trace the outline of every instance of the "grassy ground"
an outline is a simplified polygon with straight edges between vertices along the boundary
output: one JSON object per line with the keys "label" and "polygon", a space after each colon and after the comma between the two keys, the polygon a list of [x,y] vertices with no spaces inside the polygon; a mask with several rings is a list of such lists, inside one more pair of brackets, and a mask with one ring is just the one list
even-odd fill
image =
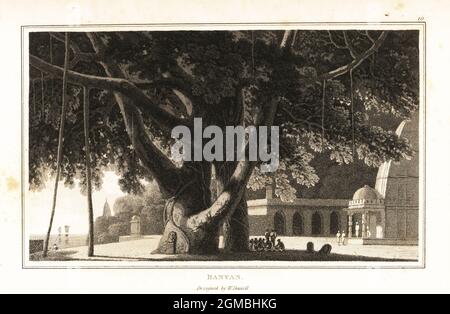
{"label": "grassy ground", "polygon": [[[101,245],[95,246],[96,256],[91,258],[87,258],[87,247],[72,248],[64,250],[49,252],[49,256],[44,260],[49,261],[91,261],[307,261],[417,261],[418,247],[412,247],[380,246],[365,246],[357,245],[339,246],[330,238],[290,238],[286,237],[282,239],[286,246],[286,251],[282,252],[266,252],[230,253],[221,252],[216,255],[209,255],[205,256],[195,255],[163,255],[151,254],[158,244],[159,236],[152,236],[149,238],[139,240]],[[314,242],[316,250],[319,250],[322,245],[329,242],[333,247],[331,255],[324,256],[317,253],[309,253],[305,251],[306,245],[310,241]],[[30,255],[30,261],[44,261],[41,253]]]}

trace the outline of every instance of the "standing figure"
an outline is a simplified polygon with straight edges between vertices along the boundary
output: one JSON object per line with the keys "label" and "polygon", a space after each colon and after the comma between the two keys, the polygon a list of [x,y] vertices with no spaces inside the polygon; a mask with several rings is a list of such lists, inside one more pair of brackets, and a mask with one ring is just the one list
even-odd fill
{"label": "standing figure", "polygon": [[341,245],[346,245],[345,238],[346,240],[346,236],[345,232],[342,232],[341,237]]}
{"label": "standing figure", "polygon": [[252,251],[252,245],[253,241],[251,238],[248,243],[248,250],[251,251]]}
{"label": "standing figure", "polygon": [[341,233],[339,230],[336,235],[337,242],[340,247],[341,244]]}
{"label": "standing figure", "polygon": [[356,238],[358,238],[360,233],[359,234],[360,228],[359,222],[356,222],[355,228]]}
{"label": "standing figure", "polygon": [[272,229],[272,231],[270,233],[270,241],[271,241],[273,246],[275,246],[276,245],[275,240],[276,242],[277,235],[276,231]]}
{"label": "standing figure", "polygon": [[231,239],[232,239],[230,222],[229,219],[226,219],[223,224],[222,226],[223,236],[223,248],[225,252],[229,252],[231,248]]}
{"label": "standing figure", "polygon": [[271,233],[270,233],[269,229],[266,229],[265,233],[264,234],[265,241],[268,242],[270,238]]}

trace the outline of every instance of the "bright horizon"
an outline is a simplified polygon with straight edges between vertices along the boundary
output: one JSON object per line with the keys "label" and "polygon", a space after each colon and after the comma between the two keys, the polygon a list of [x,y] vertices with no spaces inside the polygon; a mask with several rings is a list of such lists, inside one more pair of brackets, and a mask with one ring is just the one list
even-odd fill
{"label": "bright horizon", "polygon": [[[56,207],[56,211],[53,224],[52,234],[58,234],[58,227],[66,225],[70,225],[70,234],[88,234],[88,219],[87,200],[86,196],[81,194],[77,180],[74,189],[65,187],[61,180],[59,183]],[[35,192],[30,191],[27,196],[25,209],[27,221],[27,226],[26,230],[29,235],[39,235],[46,234],[50,218],[52,201],[54,186],[54,180],[46,182],[46,186],[43,190]],[[119,177],[112,171],[104,172],[103,185],[100,191],[94,189],[92,195],[94,214],[95,218],[102,215],[104,203],[107,200],[113,213],[113,204],[117,198],[127,194],[122,192],[118,184]]]}

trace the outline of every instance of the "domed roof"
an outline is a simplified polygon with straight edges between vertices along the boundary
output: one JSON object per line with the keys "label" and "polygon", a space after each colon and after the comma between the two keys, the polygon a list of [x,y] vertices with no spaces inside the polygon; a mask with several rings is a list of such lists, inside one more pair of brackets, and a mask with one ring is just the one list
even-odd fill
{"label": "domed roof", "polygon": [[367,185],[365,185],[365,186],[359,189],[355,192],[353,196],[353,200],[374,200],[381,199],[381,197],[375,189]]}

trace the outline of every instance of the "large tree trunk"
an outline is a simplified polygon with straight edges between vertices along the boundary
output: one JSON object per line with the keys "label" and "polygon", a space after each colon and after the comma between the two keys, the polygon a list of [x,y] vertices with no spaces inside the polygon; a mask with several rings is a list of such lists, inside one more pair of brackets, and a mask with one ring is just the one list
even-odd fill
{"label": "large tree trunk", "polygon": [[[216,254],[219,249],[219,232],[224,222],[230,221],[228,230],[224,236],[228,250],[242,252],[248,249],[248,216],[245,201],[245,184],[248,180],[254,165],[248,162],[243,162],[233,166],[229,165],[216,169],[211,186],[208,190],[214,200],[214,194],[218,195],[209,207],[205,207],[201,202],[205,195],[199,194],[199,186],[207,186],[194,178],[193,183],[183,189],[181,194],[170,199],[167,203],[165,213],[166,226],[158,247],[153,253],[166,254]],[[228,177],[224,175],[234,169]]]}
{"label": "large tree trunk", "polygon": [[226,236],[226,239],[230,242],[225,244],[229,251],[234,252],[244,252],[248,251],[249,231],[248,211],[247,202],[245,194],[241,199],[234,212],[230,220],[229,235]]}
{"label": "large tree trunk", "polygon": [[166,223],[164,232],[158,247],[153,253],[166,254],[216,254],[219,249],[219,235],[222,226],[225,249],[224,250],[230,252],[244,252],[248,250],[249,231],[248,214],[246,198],[242,197],[240,202],[237,205],[231,217],[226,217],[219,221],[208,223],[206,227],[197,229],[195,224],[191,226],[187,224],[188,219],[182,213],[187,211],[182,204],[171,199],[167,202],[165,210],[166,214]]}
{"label": "large tree trunk", "polygon": [[[214,164],[216,171],[216,198],[212,193],[210,184],[212,164],[201,162],[194,162],[189,169],[185,164],[181,170],[177,170],[172,163],[155,145],[147,135],[145,125],[138,108],[132,102],[148,101],[148,97],[132,84],[121,84],[122,89],[114,94],[123,116],[127,130],[134,148],[142,163],[154,176],[163,192],[174,196],[168,201],[165,212],[166,226],[158,247],[154,253],[169,254],[187,253],[192,254],[215,254],[218,250],[220,228],[226,220],[230,224],[226,230],[226,247],[239,252],[248,250],[248,215],[245,194],[246,185],[257,162],[247,160],[229,163],[225,162]],[[277,99],[273,99],[262,108],[261,121],[260,125],[271,126],[273,122],[277,108]],[[100,62],[110,77],[125,77],[124,73],[117,65],[104,60]],[[104,45],[99,37],[92,33],[87,34],[98,55],[105,52]],[[161,122],[155,117],[167,118],[168,114],[154,107],[153,113],[156,123]],[[280,48],[285,46],[291,31],[286,31]],[[232,116],[239,119],[238,111]],[[171,116],[169,120],[165,122],[174,122]],[[176,188],[177,183],[182,187]],[[191,181],[186,183],[191,177]]]}
{"label": "large tree trunk", "polygon": [[167,220],[164,231],[157,249],[152,253],[163,254],[217,254],[219,247],[219,236],[220,224],[211,222],[207,224],[204,228],[200,228],[197,224],[188,223],[188,219],[184,213],[187,210],[180,204],[172,199],[167,201],[165,212],[167,216]]}
{"label": "large tree trunk", "polygon": [[[244,193],[231,216],[227,217],[223,222],[222,227],[222,231],[224,242],[224,250],[228,252],[244,252],[248,250],[249,232],[248,212],[246,196]],[[236,163],[215,163],[215,176],[214,180],[216,189],[215,193],[216,197],[222,192],[229,180],[236,166]]]}
{"label": "large tree trunk", "polygon": [[219,247],[219,242],[220,220],[210,221],[200,226],[199,219],[188,220],[211,206],[214,200],[214,191],[211,190],[211,165],[205,162],[191,162],[188,168],[192,170],[192,180],[179,188],[173,197],[168,200],[165,207],[164,214],[165,229],[158,247],[153,253],[166,254],[217,254]]}

